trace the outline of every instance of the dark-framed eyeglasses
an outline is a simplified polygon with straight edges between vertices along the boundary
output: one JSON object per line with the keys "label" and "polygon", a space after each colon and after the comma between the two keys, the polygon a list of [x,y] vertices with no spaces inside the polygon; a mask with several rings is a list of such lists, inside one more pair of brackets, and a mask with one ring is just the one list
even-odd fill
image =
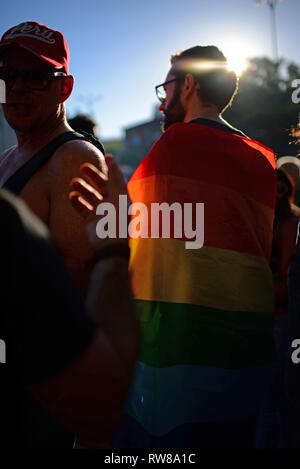
{"label": "dark-framed eyeglasses", "polygon": [[38,70],[30,70],[30,69],[20,72],[10,67],[4,66],[0,66],[0,78],[4,81],[7,88],[12,88],[14,85],[18,77],[21,77],[25,86],[31,90],[44,90],[48,88],[52,80],[56,77],[60,77],[67,76],[67,74],[63,72],[46,72]]}
{"label": "dark-framed eyeglasses", "polygon": [[155,89],[156,95],[160,102],[162,103],[166,100],[166,96],[167,94],[165,88],[166,85],[175,81],[183,79],[178,77],[173,79],[172,79],[165,82],[159,85],[155,86]]}

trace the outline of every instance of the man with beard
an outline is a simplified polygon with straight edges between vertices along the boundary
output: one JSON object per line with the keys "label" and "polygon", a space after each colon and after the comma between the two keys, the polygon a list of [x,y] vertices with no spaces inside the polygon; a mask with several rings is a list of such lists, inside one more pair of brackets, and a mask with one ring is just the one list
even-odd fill
{"label": "man with beard", "polygon": [[[149,209],[156,203],[163,213],[162,219],[166,224],[165,209],[167,202],[169,209],[169,234],[161,229],[157,237],[131,239],[131,267],[133,290],[142,330],[142,342],[134,380],[127,401],[126,414],[111,444],[118,448],[183,449],[223,447],[253,447],[261,397],[273,373],[275,356],[272,332],[274,316],[272,275],[268,263],[271,251],[276,188],[275,156],[273,151],[247,137],[224,120],[221,115],[231,103],[237,90],[236,74],[227,70],[227,62],[222,52],[214,46],[197,46],[171,57],[171,67],[164,83],[155,88],[161,102],[160,109],[164,116],[163,134],[134,173],[128,185],[131,202],[142,202],[148,207],[150,229],[158,223]],[[196,203],[204,203],[204,246],[185,243],[193,238],[186,228],[186,221],[193,226],[193,236],[200,229]],[[194,208],[192,212],[185,209],[187,203]],[[181,209],[181,221],[178,217],[178,204]]]}

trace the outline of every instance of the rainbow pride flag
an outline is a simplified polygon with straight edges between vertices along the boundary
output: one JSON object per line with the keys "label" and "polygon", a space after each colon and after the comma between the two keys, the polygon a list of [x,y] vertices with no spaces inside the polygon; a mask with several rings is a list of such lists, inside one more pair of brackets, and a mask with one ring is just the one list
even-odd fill
{"label": "rainbow pride flag", "polygon": [[177,428],[199,422],[207,422],[243,420],[256,414],[261,396],[268,383],[276,357],[273,339],[274,305],[272,276],[268,264],[270,257],[273,232],[273,220],[277,185],[275,157],[273,151],[255,141],[239,135],[196,123],[179,123],[171,126],[156,143],[134,173],[127,187],[132,202],[143,202],[150,209],[151,203],[204,203],[204,246],[200,249],[186,249],[184,236],[178,240],[172,232],[170,238],[143,238],[131,239],[131,257],[130,266],[134,295],[142,332],[142,342],[134,380],[127,401],[126,414],[140,431],[156,437],[163,437]]}

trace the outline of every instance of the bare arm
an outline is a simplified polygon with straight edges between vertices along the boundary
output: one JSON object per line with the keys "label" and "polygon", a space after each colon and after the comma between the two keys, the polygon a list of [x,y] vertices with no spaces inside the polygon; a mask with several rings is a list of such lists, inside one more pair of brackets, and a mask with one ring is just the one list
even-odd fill
{"label": "bare arm", "polygon": [[124,372],[130,380],[132,376],[134,363],[138,353],[137,341],[133,339],[138,336],[138,327],[134,312],[134,308],[132,298],[130,281],[128,273],[128,265],[126,261],[121,258],[115,257],[98,263],[93,272],[91,280],[87,303],[88,309],[91,312],[93,319],[97,321],[102,332],[108,337],[112,347],[122,363]]}
{"label": "bare arm", "polygon": [[[89,312],[99,327],[98,333],[86,351],[60,375],[37,385],[31,386],[31,392],[67,426],[76,434],[78,440],[83,446],[96,448],[107,447],[109,439],[122,416],[124,401],[131,381],[138,352],[138,326],[133,305],[128,268],[128,262],[124,257],[113,256],[97,262],[93,271],[89,287],[87,304]],[[113,163],[110,177],[107,183],[100,176],[92,177],[89,167],[84,175],[98,192],[87,197],[86,186],[81,188],[79,179],[73,183],[73,187],[78,192],[72,193],[73,204],[86,218],[90,242],[93,248],[100,248],[104,242],[97,239],[95,229],[95,208],[99,202],[100,191],[105,200],[116,203],[119,193],[125,189],[118,168]],[[80,203],[79,197],[85,198],[90,205],[90,210]],[[128,243],[127,239],[122,241],[124,245]],[[120,242],[119,240],[113,240],[109,243]]]}
{"label": "bare arm", "polygon": [[108,441],[122,417],[124,402],[132,377],[138,350],[138,328],[132,301],[127,262],[120,258],[112,258],[98,262],[94,269],[89,290],[89,301],[92,314],[99,325],[99,330],[95,338],[86,351],[61,374],[51,379],[30,387],[31,393],[52,413],[75,434],[77,441],[85,447],[94,448],[108,447]]}
{"label": "bare arm", "polygon": [[50,175],[50,211],[48,225],[54,240],[60,252],[62,260],[70,276],[71,281],[73,285],[82,297],[86,297],[89,279],[91,271],[86,269],[85,262],[92,254],[92,250],[87,237],[84,220],[70,203],[69,198],[70,181],[79,174],[81,165],[85,162],[91,163],[96,167],[104,172],[106,166],[104,161],[104,157],[100,151],[90,143],[75,140],[67,143],[61,147],[50,161],[49,169]]}
{"label": "bare arm", "polygon": [[[103,332],[107,334],[115,350],[123,361],[126,373],[132,376],[134,362],[137,355],[137,342],[132,340],[133,335],[138,336],[137,322],[134,314],[132,314],[133,306],[130,281],[127,262],[121,257],[113,257],[106,261],[104,272],[101,262],[95,267],[91,280],[87,302],[87,307],[93,317],[99,324]],[[127,195],[127,189],[122,174],[112,158],[107,156],[109,175],[109,182],[105,182],[98,171],[85,164],[81,173],[86,180],[74,179],[71,187],[76,191],[71,193],[71,199],[74,205],[86,218],[90,243],[96,249],[104,246],[117,244],[128,247],[128,238],[111,238],[103,240],[99,240],[96,235],[96,229],[95,218],[92,213],[99,203],[100,196],[106,202],[110,202],[116,209],[116,220],[119,220],[119,195]],[[79,197],[92,206],[92,212],[87,210],[78,199]],[[114,317],[110,313],[111,308],[114,312]],[[99,316],[99,311],[106,312]],[[97,287],[100,283],[102,288]]]}

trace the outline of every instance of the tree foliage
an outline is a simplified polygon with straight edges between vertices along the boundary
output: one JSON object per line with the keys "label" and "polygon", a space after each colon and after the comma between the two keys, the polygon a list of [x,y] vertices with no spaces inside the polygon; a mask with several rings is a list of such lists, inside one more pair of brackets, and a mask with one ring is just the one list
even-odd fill
{"label": "tree foliage", "polygon": [[239,92],[234,101],[233,105],[224,114],[224,118],[233,125],[241,129],[250,137],[258,140],[270,147],[274,149],[278,157],[283,155],[294,154],[298,153],[295,145],[291,145],[292,139],[290,135],[291,127],[297,123],[300,108],[299,104],[292,103],[292,93],[296,90],[292,86],[293,80],[300,78],[300,67],[294,63],[287,63],[283,60],[275,62],[266,57],[249,59],[249,66],[247,70],[240,79],[239,86]]}

